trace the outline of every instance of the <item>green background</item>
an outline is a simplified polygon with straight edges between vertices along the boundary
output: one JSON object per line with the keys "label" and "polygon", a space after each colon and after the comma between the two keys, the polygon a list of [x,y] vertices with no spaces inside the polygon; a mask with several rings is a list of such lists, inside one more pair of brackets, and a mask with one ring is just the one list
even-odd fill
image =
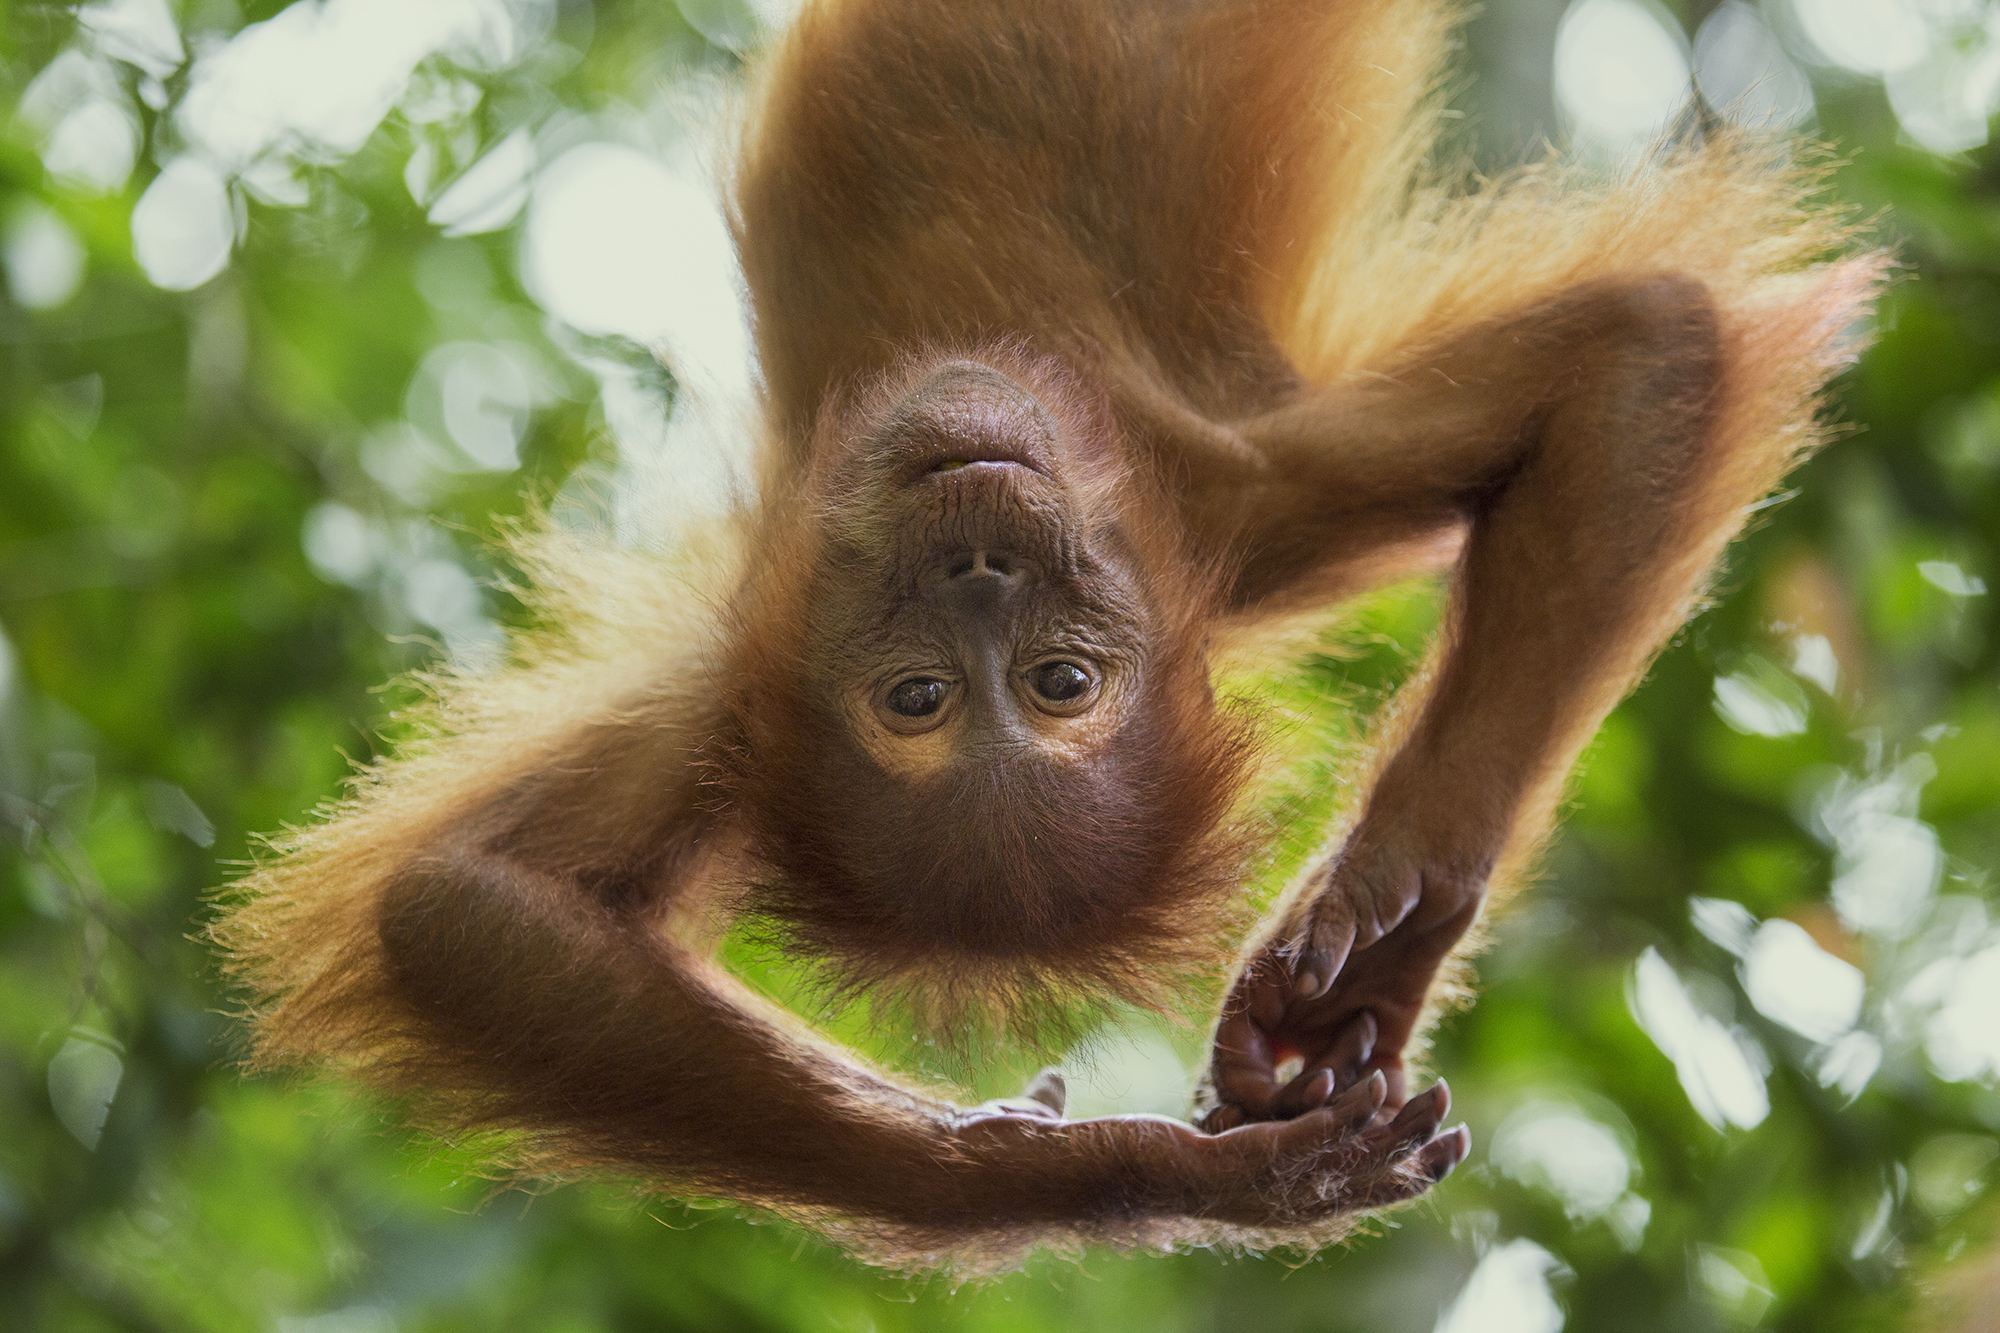
{"label": "green background", "polygon": [[[1022,1273],[974,1287],[874,1273],[789,1227],[601,1186],[511,1189],[342,1089],[237,1075],[216,970],[192,935],[259,833],[302,818],[393,731],[394,676],[438,658],[446,636],[411,610],[409,569],[441,559],[472,575],[485,617],[514,619],[491,538],[525,500],[616,459],[588,358],[645,370],[643,349],[570,335],[538,311],[517,280],[518,225],[448,238],[412,197],[404,168],[429,126],[393,112],[355,153],[302,168],[303,203],[242,202],[240,243],[223,273],[187,293],[156,289],[133,259],[131,212],[163,159],[185,66],[151,95],[130,63],[109,63],[144,135],[130,181],[98,193],[44,172],[44,132],[10,112],[0,133],[0,225],[52,213],[88,253],[81,286],[48,309],[0,299],[0,1329],[222,1330],[1123,1328],[1430,1331],[1484,1255],[1509,1255],[1549,1277],[1572,1330],[1899,1328],[1941,1266],[1984,1245],[2000,1104],[1993,1073],[1939,1056],[1937,1006],[1992,945],[2000,835],[2000,646],[1985,585],[2000,536],[2000,154],[1937,155],[1904,137],[1878,81],[1819,68],[1814,131],[1842,147],[1835,183],[1902,258],[1868,355],[1837,384],[1838,415],[1856,429],[1802,470],[1730,557],[1719,604],[1685,630],[1599,739],[1538,893],[1500,926],[1477,1005],[1445,1025],[1436,1052],[1475,1134],[1473,1157],[1431,1200],[1318,1257],[1044,1255]],[[695,79],[736,79],[755,22],[731,0],[562,3],[536,45],[498,68],[459,72],[483,94],[453,125],[462,161],[517,127],[620,114]],[[436,345],[500,337],[533,350],[549,379],[525,426],[519,471],[438,468],[399,488],[365,445],[406,412],[406,390]],[[1882,1063],[1856,1097],[1822,1082],[1822,1047],[1756,1007],[1737,959],[1694,925],[1691,897],[1794,920],[1868,979],[1861,1025]],[[1635,963],[1650,948],[1674,968],[1696,1013],[1767,1067],[1768,1115],[1749,1128],[1708,1124],[1633,1011]],[[1462,96],[1490,162],[1557,128],[1547,69],[1560,4],[1498,4],[1472,28],[1468,61],[1488,76]],[[1330,649],[1276,687],[1335,741],[1334,703],[1373,704],[1412,665],[1436,599],[1421,587],[1370,601]],[[1942,850],[1940,882],[1899,927],[1857,931],[1829,907],[1829,885],[1873,845],[1831,813],[1856,791]],[[1525,1149],[1494,1156],[1556,1112],[1587,1118],[1628,1177],[1615,1205],[1567,1196]],[[59,51],[95,48],[68,6],[0,4],[0,97],[10,109]],[[1138,1026],[1077,1055],[1110,1098],[1169,1049],[1192,1060],[1200,1032]],[[308,559],[300,536],[331,502],[362,518],[390,554],[345,580]],[[175,9],[189,47],[200,51],[283,6],[222,2]],[[1841,675],[1794,670],[1801,636],[1825,639]],[[1024,1060],[1003,1053],[972,1091],[1006,1092]],[[1690,32],[1712,5],[1674,12]]]}

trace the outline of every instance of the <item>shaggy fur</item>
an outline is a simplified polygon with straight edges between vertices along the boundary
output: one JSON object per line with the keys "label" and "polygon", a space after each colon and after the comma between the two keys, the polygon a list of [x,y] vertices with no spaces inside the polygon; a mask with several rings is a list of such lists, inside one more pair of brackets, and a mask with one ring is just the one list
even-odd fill
{"label": "shaggy fur", "polygon": [[[229,893],[212,935],[248,996],[254,1066],[331,1067],[411,1100],[417,1117],[447,1130],[495,1131],[501,1160],[535,1174],[628,1173],[652,1188],[729,1196],[817,1227],[881,1263],[994,1268],[1039,1243],[1322,1245],[1365,1211],[1418,1193],[1459,1154],[1416,1098],[1404,1119],[1236,1107],[1257,1123],[1211,1139],[1165,1121],[975,1120],[832,1049],[707,961],[715,912],[761,914],[851,985],[886,986],[947,1025],[1038,1018],[1076,992],[1159,1003],[1173,975],[1225,955],[1234,888],[1260,844],[1241,814],[1257,766],[1253,727],[1210,700],[1210,665],[1358,588],[1458,558],[1455,601],[1431,664],[1381,721],[1365,812],[1330,841],[1252,951],[1293,964],[1354,923],[1359,902],[1405,870],[1414,828],[1454,854],[1416,880],[1462,888],[1428,943],[1363,946],[1319,1009],[1292,1001],[1251,1058],[1217,1057],[1224,1104],[1288,1043],[1311,1058],[1360,1007],[1400,1012],[1374,1066],[1418,1048],[1488,881],[1504,890],[1531,865],[1577,752],[1697,601],[1750,507],[1824,437],[1814,412],[1884,269],[1813,196],[1819,180],[1784,147],[1723,134],[1610,179],[1552,162],[1471,186],[1436,156],[1444,58],[1457,11],[1425,0],[827,0],[811,4],[763,64],[732,190],[766,393],[760,496],[668,554],[550,530],[517,539],[539,624],[493,672],[435,678],[411,739]],[[905,776],[881,771],[833,701],[872,623],[849,585],[907,579],[892,552],[911,535],[848,478],[866,473],[927,370],[959,358],[995,367],[1037,405],[975,426],[1052,439],[1043,482],[1008,500],[1048,542],[1053,584],[1140,684],[1116,735],[1080,760],[1040,755]]]}

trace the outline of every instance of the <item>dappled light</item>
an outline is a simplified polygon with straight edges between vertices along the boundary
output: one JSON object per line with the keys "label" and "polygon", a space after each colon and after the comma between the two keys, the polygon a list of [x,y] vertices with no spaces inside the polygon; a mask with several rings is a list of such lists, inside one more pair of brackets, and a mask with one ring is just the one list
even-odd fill
{"label": "dappled light", "polygon": [[1910,0],[1794,0],[1793,6],[1804,33],[1820,57],[1859,72],[1881,75],[1908,69],[1923,59],[1929,48],[1930,36],[1923,8]]}
{"label": "dappled light", "polygon": [[1700,1011],[1688,987],[1656,950],[1649,948],[1638,958],[1632,986],[1631,1009],[1643,1029],[1673,1063],[1682,1088],[1696,1112],[1716,1130],[1731,1126],[1747,1129],[1761,1124],[1770,1112],[1770,1100],[1764,1081],[1769,1071],[1768,1055],[1749,1033],[1718,1016]]}
{"label": "dappled light", "polygon": [[[1826,139],[1830,187],[1905,265],[1827,410],[1852,427],[1756,513],[1696,617],[1595,739],[1534,892],[1493,920],[1476,1002],[1446,1018],[1425,1058],[1473,1129],[1472,1157],[1420,1207],[1311,1260],[1242,1259],[1229,1253],[1046,1256],[986,1286],[913,1283],[860,1268],[790,1226],[604,1184],[516,1191],[478,1176],[469,1149],[386,1133],[382,1106],[237,1074],[230,999],[193,936],[269,830],[340,798],[345,772],[407,736],[428,672],[486,670],[537,611],[517,596],[535,573],[510,538],[526,524],[643,559],[678,560],[755,487],[755,338],[718,178],[748,69],[798,7],[792,0],[684,0],[630,7],[581,0],[101,0],[0,10],[0,1172],[0,1327],[436,1331],[467,1328],[1201,1329],[1257,1324],[1352,1333],[1899,1329],[1941,1267],[1995,1244],[2000,1166],[2000,500],[1999,5],[1988,0],[1592,0],[1488,8],[1446,115],[1498,167],[1547,129],[1601,181],[1670,146],[1750,128]],[[1277,671],[1217,683],[1261,700],[1274,756],[1254,809],[1279,835],[1255,891],[1267,901],[1353,800],[1377,709],[1416,671],[1439,618],[1439,583],[1419,580],[1361,600]],[[1220,981],[1202,981],[1180,1015],[1114,1014],[1069,1050],[945,1049],[736,932],[722,957],[747,984],[884,1065],[970,1101],[1012,1095],[1050,1057],[1065,1069],[1070,1115],[1187,1114]],[[1486,96],[1527,82],[1533,106]]]}
{"label": "dappled light", "polygon": [[1792,0],[1807,57],[1884,80],[1889,99],[1905,133],[1936,153],[1960,152],[1987,143],[1989,118],[2000,103],[2000,53],[1991,6],[1983,0],[1927,5],[1914,0]]}
{"label": "dappled light", "polygon": [[1865,983],[1860,970],[1823,950],[1803,928],[1787,920],[1766,921],[1752,938],[1743,958],[1744,989],[1752,1004],[1767,1017],[1818,1043],[1830,1044],[1849,1032],[1860,1017]]}
{"label": "dappled light", "polygon": [[1437,1333],[1556,1333],[1564,1327],[1563,1315],[1550,1288],[1549,1275],[1562,1267],[1556,1257],[1530,1241],[1516,1239],[1486,1252],[1456,1299],[1437,1324]]}
{"label": "dappled light", "polygon": [[226,180],[204,160],[184,156],[165,165],[139,200],[132,213],[133,257],[156,286],[176,291],[197,287],[217,274],[227,264],[235,233],[235,218]]}
{"label": "dappled light", "polygon": [[62,305],[78,290],[87,268],[87,252],[74,232],[54,213],[38,204],[26,203],[19,206],[0,240],[9,291],[22,306],[32,310],[46,310]]}
{"label": "dappled light", "polygon": [[1608,1219],[1626,1249],[1637,1249],[1651,1205],[1630,1189],[1639,1171],[1628,1144],[1629,1128],[1623,1132],[1565,1102],[1534,1100],[1513,1113],[1494,1134],[1490,1158],[1503,1173],[1521,1183],[1541,1189],[1559,1199],[1567,1216],[1579,1220]]}
{"label": "dappled light", "polygon": [[1702,97],[1725,118],[1744,127],[1760,130],[1786,130],[1811,118],[1815,108],[1810,82],[1786,52],[1758,9],[1742,0],[1726,0],[1703,21],[1693,43],[1693,74]]}
{"label": "dappled light", "polygon": [[741,394],[747,387],[751,353],[733,251],[713,187],[685,166],[679,170],[628,147],[597,143],[573,147],[539,176],[523,241],[523,279],[530,293],[551,313],[583,333],[620,335],[661,349],[669,365],[705,386]]}
{"label": "dappled light", "polygon": [[359,150],[403,95],[417,66],[435,52],[446,51],[454,63],[488,69],[511,63],[545,33],[554,7],[545,0],[441,0],[413,7],[393,0],[298,0],[269,20],[250,24],[194,61],[185,93],[176,108],[174,121],[192,148],[228,168],[241,170],[272,156],[308,161],[336,161]]}
{"label": "dappled light", "polygon": [[1692,88],[1684,37],[1667,18],[1639,0],[1575,0],[1564,17],[1556,39],[1555,88],[1558,103],[1572,120],[1580,140],[1615,156],[1637,149],[1658,135],[1685,104]]}

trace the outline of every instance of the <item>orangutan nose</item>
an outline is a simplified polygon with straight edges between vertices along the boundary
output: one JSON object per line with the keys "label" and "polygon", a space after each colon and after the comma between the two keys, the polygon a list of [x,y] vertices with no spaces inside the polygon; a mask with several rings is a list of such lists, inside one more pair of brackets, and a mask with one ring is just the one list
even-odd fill
{"label": "orangutan nose", "polygon": [[977,550],[952,562],[948,570],[948,577],[954,580],[985,577],[994,577],[1007,581],[1019,580],[1024,573],[1024,562],[1008,553],[999,551]]}

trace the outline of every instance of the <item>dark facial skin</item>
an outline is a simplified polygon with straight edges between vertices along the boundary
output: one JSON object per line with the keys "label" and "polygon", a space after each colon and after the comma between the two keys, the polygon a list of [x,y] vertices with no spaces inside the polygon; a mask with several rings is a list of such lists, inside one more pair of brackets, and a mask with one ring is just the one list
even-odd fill
{"label": "dark facial skin", "polygon": [[1070,762],[1086,762],[1116,730],[1140,684],[1145,626],[1136,580],[1114,522],[1094,521],[1075,480],[1079,470],[1057,417],[1019,381],[987,365],[948,361],[914,384],[838,467],[831,480],[840,523],[814,597],[814,638],[826,651],[821,683],[868,753],[889,773],[917,779],[958,763],[989,763],[1036,750]]}

